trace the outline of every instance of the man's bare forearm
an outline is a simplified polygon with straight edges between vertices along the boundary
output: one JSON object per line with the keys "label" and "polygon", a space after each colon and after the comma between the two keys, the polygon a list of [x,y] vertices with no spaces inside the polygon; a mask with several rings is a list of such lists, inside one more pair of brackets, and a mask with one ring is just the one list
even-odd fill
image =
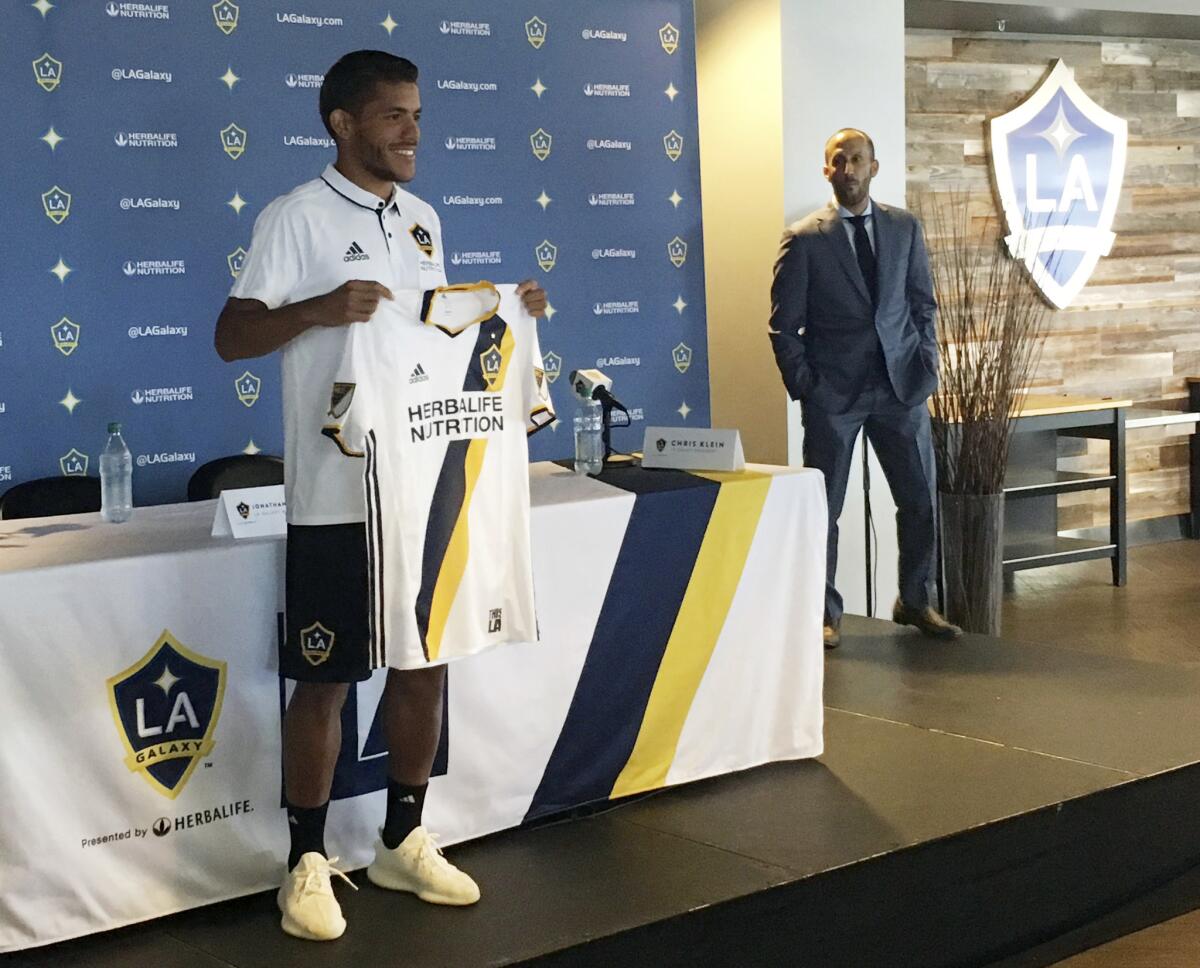
{"label": "man's bare forearm", "polygon": [[331,292],[272,310],[259,300],[229,298],[218,319],[214,339],[215,348],[223,360],[229,361],[266,355],[278,349],[307,330],[316,326],[342,326],[368,321],[383,298],[392,299],[391,291],[378,282],[366,280],[349,280]]}
{"label": "man's bare forearm", "polygon": [[218,318],[214,340],[215,348],[222,359],[228,362],[239,359],[252,358],[270,354],[318,323],[315,310],[318,297],[271,310],[259,300],[229,299]]}

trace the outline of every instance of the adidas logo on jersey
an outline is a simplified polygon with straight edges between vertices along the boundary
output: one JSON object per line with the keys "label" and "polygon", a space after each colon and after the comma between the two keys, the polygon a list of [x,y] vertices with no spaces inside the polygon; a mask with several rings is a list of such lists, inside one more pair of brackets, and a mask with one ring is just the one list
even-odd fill
{"label": "adidas logo on jersey", "polygon": [[368,260],[370,257],[356,241],[351,243],[344,256],[343,262],[351,262]]}
{"label": "adidas logo on jersey", "polygon": [[409,381],[410,385],[428,381],[429,377],[422,365],[418,363],[412,372]]}

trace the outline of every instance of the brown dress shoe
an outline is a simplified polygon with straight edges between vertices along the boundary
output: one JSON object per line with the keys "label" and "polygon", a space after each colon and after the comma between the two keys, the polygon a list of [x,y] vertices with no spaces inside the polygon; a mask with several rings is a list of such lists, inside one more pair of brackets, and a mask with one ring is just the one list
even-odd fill
{"label": "brown dress shoe", "polygon": [[823,626],[823,643],[826,650],[836,649],[840,644],[840,627],[828,623]]}
{"label": "brown dress shoe", "polygon": [[898,599],[893,608],[893,621],[901,625],[911,625],[928,637],[944,640],[954,640],[961,637],[962,629],[946,620],[936,609],[929,605],[921,607],[908,606]]}

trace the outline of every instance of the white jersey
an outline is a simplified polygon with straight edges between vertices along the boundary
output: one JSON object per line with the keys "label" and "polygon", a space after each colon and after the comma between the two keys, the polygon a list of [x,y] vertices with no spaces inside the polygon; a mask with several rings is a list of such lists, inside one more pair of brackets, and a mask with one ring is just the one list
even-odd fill
{"label": "white jersey", "polygon": [[469,655],[501,643],[536,640],[529,533],[528,435],[555,420],[537,338],[536,323],[525,311],[513,285],[477,284],[395,294],[395,301],[384,301],[369,324],[352,327],[331,389],[324,433],[343,454],[366,457],[361,466],[366,507],[373,667],[411,668]]}
{"label": "white jersey", "polygon": [[[349,181],[331,165],[317,178],[270,202],[256,220],[250,250],[230,294],[234,298],[256,299],[272,309],[331,292],[350,279],[379,281],[390,290],[426,290],[445,285],[440,222],[431,206],[396,185],[389,203]],[[285,475],[287,513],[290,524],[319,525],[364,521],[360,466],[344,459],[320,437],[323,413],[310,406],[315,391],[330,384],[354,327],[317,327],[290,340],[282,350],[283,412],[285,427]]]}

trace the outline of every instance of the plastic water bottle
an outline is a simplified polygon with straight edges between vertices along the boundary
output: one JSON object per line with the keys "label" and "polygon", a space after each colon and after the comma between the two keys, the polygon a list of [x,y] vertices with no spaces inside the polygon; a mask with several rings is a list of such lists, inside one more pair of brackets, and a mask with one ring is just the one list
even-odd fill
{"label": "plastic water bottle", "polygon": [[603,468],[604,458],[604,448],[602,432],[602,406],[598,400],[588,400],[581,403],[574,420],[575,449],[574,464],[575,473],[581,475],[598,475]]}
{"label": "plastic water bottle", "polygon": [[131,454],[121,434],[121,425],[115,422],[108,424],[108,440],[100,458],[101,502],[101,514],[104,520],[114,523],[123,523],[132,516],[132,459]]}

